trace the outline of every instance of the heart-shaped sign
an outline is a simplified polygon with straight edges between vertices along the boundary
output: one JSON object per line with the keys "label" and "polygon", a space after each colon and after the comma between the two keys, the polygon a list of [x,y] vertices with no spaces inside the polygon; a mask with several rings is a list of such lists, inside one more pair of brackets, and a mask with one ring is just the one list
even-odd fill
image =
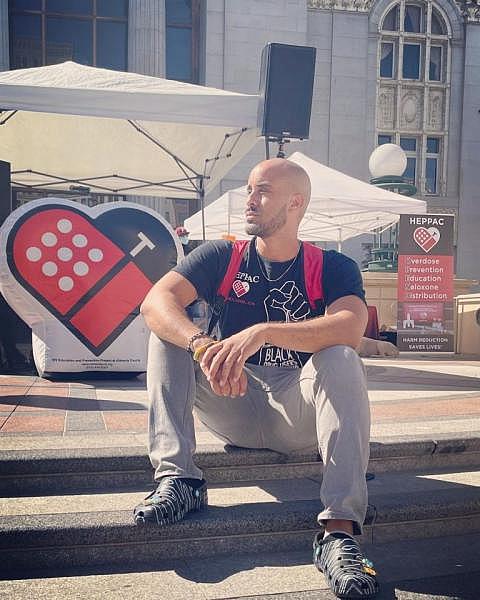
{"label": "heart-shaped sign", "polygon": [[[35,298],[52,315],[57,319],[97,357],[105,351],[139,313],[139,307],[151,285],[177,263],[177,244],[162,218],[129,203],[114,203],[95,209],[89,209],[73,202],[63,201],[57,203],[48,201],[34,202],[31,210],[25,209],[9,230],[6,245],[6,252],[9,269],[15,280]],[[21,306],[16,308],[17,312],[23,317]]]}
{"label": "heart-shaped sign", "polygon": [[438,229],[434,227],[427,228],[419,227],[414,230],[413,236],[414,240],[417,244],[423,251],[428,253],[440,240],[440,233]]}
{"label": "heart-shaped sign", "polygon": [[244,282],[239,280],[235,280],[232,287],[237,297],[240,297],[249,292],[250,286],[248,282]]}

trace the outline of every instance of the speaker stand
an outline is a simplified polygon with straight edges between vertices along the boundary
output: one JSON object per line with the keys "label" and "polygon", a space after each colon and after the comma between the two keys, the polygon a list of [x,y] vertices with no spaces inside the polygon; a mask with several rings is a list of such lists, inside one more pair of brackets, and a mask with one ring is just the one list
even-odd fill
{"label": "speaker stand", "polygon": [[278,158],[285,158],[285,153],[284,148],[285,144],[290,143],[290,139],[285,138],[281,137],[276,137],[272,138],[267,136],[265,139],[265,154],[267,161],[270,157],[270,153],[269,142],[275,142],[278,144],[278,148],[276,156]]}

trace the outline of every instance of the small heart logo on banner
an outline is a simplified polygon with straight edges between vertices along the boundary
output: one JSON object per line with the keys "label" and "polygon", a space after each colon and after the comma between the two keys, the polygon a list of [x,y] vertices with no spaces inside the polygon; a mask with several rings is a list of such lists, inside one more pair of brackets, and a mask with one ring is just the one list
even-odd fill
{"label": "small heart logo on banner", "polygon": [[232,287],[237,297],[240,297],[244,295],[249,291],[250,287],[250,286],[248,282],[243,282],[239,280],[235,280]]}
{"label": "small heart logo on banner", "polygon": [[419,227],[414,230],[413,236],[414,240],[417,244],[423,251],[428,253],[434,246],[436,246],[440,239],[440,233],[438,229],[434,227],[427,229],[423,227]]}

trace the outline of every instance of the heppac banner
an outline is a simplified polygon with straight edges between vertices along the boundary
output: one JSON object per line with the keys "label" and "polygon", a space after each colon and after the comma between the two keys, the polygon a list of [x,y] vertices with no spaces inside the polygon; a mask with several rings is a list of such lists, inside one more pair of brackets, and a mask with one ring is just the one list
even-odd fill
{"label": "heppac banner", "polygon": [[401,215],[399,233],[397,345],[399,350],[415,352],[454,352],[453,282],[454,272],[453,255],[454,215],[416,214],[418,215]]}
{"label": "heppac banner", "polygon": [[152,209],[128,202],[113,202],[90,208],[69,200],[50,197],[29,202],[11,213],[0,229],[0,289],[9,305],[32,329],[32,342],[35,364],[40,375],[87,372],[140,372],[145,370],[147,346],[149,332],[139,312],[140,305],[151,286],[183,257],[182,247],[168,222]]}

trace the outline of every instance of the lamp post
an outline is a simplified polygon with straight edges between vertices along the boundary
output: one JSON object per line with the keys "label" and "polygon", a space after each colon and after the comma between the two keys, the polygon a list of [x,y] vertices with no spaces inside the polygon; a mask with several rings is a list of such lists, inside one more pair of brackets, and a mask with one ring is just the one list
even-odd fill
{"label": "lamp post", "polygon": [[[403,149],[395,144],[388,143],[378,146],[369,157],[369,169],[372,177],[370,183],[378,187],[403,195],[412,196],[417,192],[417,188],[406,180],[403,176],[407,166],[407,158]],[[383,231],[375,232],[374,244],[371,250],[372,259],[368,263],[368,271],[397,271],[398,225],[396,224]],[[384,241],[384,235],[388,230],[388,239]]]}

